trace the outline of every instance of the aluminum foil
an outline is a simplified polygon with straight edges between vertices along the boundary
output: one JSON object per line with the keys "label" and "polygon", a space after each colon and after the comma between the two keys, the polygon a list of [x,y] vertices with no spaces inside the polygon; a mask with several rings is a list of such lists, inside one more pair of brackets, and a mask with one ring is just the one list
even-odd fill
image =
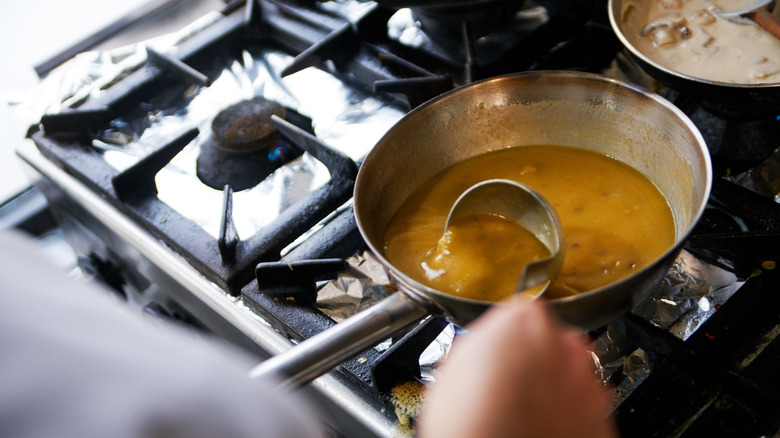
{"label": "aluminum foil", "polygon": [[[209,87],[191,86],[166,90],[113,122],[109,128],[98,134],[92,145],[111,166],[120,171],[131,166],[144,156],[192,127],[197,127],[201,134],[157,174],[156,181],[160,199],[197,224],[213,237],[218,238],[222,192],[203,185],[196,176],[196,162],[201,146],[210,137],[210,123],[218,111],[234,103],[259,96],[275,101],[310,118],[316,135],[320,141],[356,160],[362,159],[378,140],[405,112],[344,84],[331,74],[317,68],[309,68],[284,78],[279,73],[292,62],[292,57],[281,51],[256,47],[244,50],[237,58],[227,54],[216,56],[207,71],[220,71]],[[56,113],[64,108],[79,106],[89,98],[98,96],[102,90],[142,66],[146,58],[146,47],[175,54],[176,46],[221,19],[221,13],[211,13],[176,33],[108,52],[93,52],[80,55],[54,71],[18,110],[33,124],[45,113]],[[234,193],[232,214],[240,237],[247,238],[272,221],[288,207],[329,181],[330,174],[323,164],[306,153],[283,166],[254,188]],[[356,15],[365,10],[365,2],[338,2],[346,16]]]}
{"label": "aluminum foil", "polygon": [[780,147],[768,159],[754,168],[740,174],[735,175],[728,178],[730,180],[757,193],[775,200],[775,202],[780,202]]}
{"label": "aluminum foil", "polygon": [[347,270],[339,274],[336,280],[324,283],[318,292],[317,303],[318,307],[335,320],[339,322],[346,318],[386,297],[397,290],[392,282],[383,266],[379,263],[371,252],[366,251],[348,259],[348,266]]}

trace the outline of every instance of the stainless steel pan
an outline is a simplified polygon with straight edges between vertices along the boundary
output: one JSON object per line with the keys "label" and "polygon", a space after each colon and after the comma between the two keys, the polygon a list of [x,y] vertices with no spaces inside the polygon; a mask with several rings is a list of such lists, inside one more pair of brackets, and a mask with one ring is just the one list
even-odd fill
{"label": "stainless steel pan", "polygon": [[743,118],[747,119],[770,115],[774,116],[780,108],[780,82],[757,84],[741,84],[712,81],[681,73],[665,66],[651,59],[632,44],[626,34],[625,26],[622,19],[622,12],[631,0],[608,0],[608,12],[610,23],[614,32],[629,55],[642,69],[661,83],[677,91],[699,97],[709,110],[723,117],[730,118]]}
{"label": "stainless steel pan", "polygon": [[354,196],[354,208],[358,227],[369,248],[390,272],[402,291],[375,306],[296,346],[290,352],[272,358],[258,366],[254,375],[283,374],[287,383],[304,383],[360,352],[416,323],[429,313],[439,314],[461,324],[472,320],[492,303],[459,298],[437,291],[415,281],[390,263],[383,255],[384,232],[388,223],[404,201],[429,178],[451,165],[497,149],[545,144],[572,146],[605,153],[634,167],[654,181],[668,199],[674,215],[677,235],[675,243],[653,263],[622,281],[577,296],[549,301],[550,306],[567,322],[586,328],[598,327],[622,315],[647,296],[660,281],[676,257],[686,237],[700,217],[708,199],[712,176],[709,154],[703,139],[691,121],[668,101],[637,87],[597,75],[575,72],[531,72],[498,77],[471,84],[442,95],[413,110],[387,132],[365,159],[357,177]]}

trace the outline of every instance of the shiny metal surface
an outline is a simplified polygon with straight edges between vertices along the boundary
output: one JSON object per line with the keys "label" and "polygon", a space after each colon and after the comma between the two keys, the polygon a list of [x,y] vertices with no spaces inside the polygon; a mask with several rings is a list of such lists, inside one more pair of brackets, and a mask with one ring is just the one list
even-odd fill
{"label": "shiny metal surface", "polygon": [[716,8],[713,12],[720,16],[727,18],[739,16],[772,3],[773,0],[744,0],[737,2],[733,2],[725,8],[718,9]]}
{"label": "shiny metal surface", "polygon": [[[66,214],[71,215],[99,237],[98,245],[107,245],[109,251],[122,255],[128,266],[154,283],[165,298],[175,301],[213,333],[262,357],[274,356],[291,348],[292,343],[236,299],[231,297],[196,271],[179,255],[166,247],[87,188],[42,156],[33,145],[29,143],[16,152],[37,174],[35,183],[46,195],[53,207]],[[360,437],[366,436],[387,437],[393,436],[395,428],[393,416],[370,397],[362,397],[362,392],[339,373],[331,373],[313,381],[306,391],[319,402],[324,421],[341,435]]]}
{"label": "shiny metal surface", "polygon": [[249,374],[253,377],[272,377],[282,381],[282,386],[299,386],[307,383],[363,351],[399,333],[417,323],[430,312],[423,304],[401,293],[397,293],[332,327],[308,339],[284,353],[268,359],[261,363]]}
{"label": "shiny metal surface", "polygon": [[677,235],[675,244],[650,265],[624,280],[577,296],[549,301],[551,305],[567,322],[588,328],[599,327],[627,312],[650,293],[670,267],[688,234],[701,216],[709,196],[712,174],[709,152],[698,129],[681,111],[663,98],[638,87],[598,75],[575,72],[533,72],[502,76],[471,84],[442,95],[410,112],[381,139],[363,163],[356,182],[354,206],[358,226],[369,247],[402,285],[407,285],[412,291],[435,299],[458,319],[467,320],[476,316],[474,310],[487,308],[488,303],[456,299],[420,284],[393,266],[383,255],[383,234],[388,223],[403,202],[424,182],[447,167],[474,156],[503,148],[550,144],[579,147],[608,155],[629,164],[652,180],[667,198],[673,211]]}

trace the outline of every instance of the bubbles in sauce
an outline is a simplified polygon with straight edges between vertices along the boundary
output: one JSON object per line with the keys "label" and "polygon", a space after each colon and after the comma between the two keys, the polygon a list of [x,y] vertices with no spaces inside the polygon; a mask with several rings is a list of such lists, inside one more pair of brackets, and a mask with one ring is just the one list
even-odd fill
{"label": "bubbles in sauce", "polygon": [[734,0],[624,0],[620,17],[620,26],[625,36],[636,49],[658,63],[672,70],[691,76],[712,81],[745,84],[774,83],[780,82],[780,41],[768,32],[749,20],[744,18],[733,21],[718,16],[715,11],[728,9],[733,6]]}
{"label": "bubbles in sauce", "polygon": [[653,183],[638,171],[619,161],[598,153],[571,147],[544,145],[515,147],[487,153],[455,165],[425,183],[400,208],[385,230],[385,255],[392,264],[415,280],[440,291],[478,300],[496,301],[512,294],[519,273],[529,260],[544,258],[549,254],[544,246],[525,229],[503,218],[484,214],[473,217],[453,228],[451,235],[442,237],[449,209],[461,193],[476,183],[492,178],[506,178],[528,185],[550,201],[558,214],[563,227],[565,243],[565,257],[560,275],[543,296],[549,299],[573,295],[600,287],[632,274],[653,261],[674,244],[675,232],[671,210],[665,198]]}

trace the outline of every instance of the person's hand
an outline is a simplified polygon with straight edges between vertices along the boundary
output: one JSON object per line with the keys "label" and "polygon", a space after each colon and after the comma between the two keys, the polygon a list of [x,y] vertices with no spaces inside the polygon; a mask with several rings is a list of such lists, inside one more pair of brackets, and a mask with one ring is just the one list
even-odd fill
{"label": "person's hand", "polygon": [[594,365],[586,350],[586,342],[582,334],[572,329],[562,327],[542,302],[517,299],[505,305],[494,306],[468,327],[469,333],[457,339],[435,382],[427,393],[417,429],[421,438],[494,437],[567,437],[617,437],[613,419],[608,417],[609,397],[594,373]]}

